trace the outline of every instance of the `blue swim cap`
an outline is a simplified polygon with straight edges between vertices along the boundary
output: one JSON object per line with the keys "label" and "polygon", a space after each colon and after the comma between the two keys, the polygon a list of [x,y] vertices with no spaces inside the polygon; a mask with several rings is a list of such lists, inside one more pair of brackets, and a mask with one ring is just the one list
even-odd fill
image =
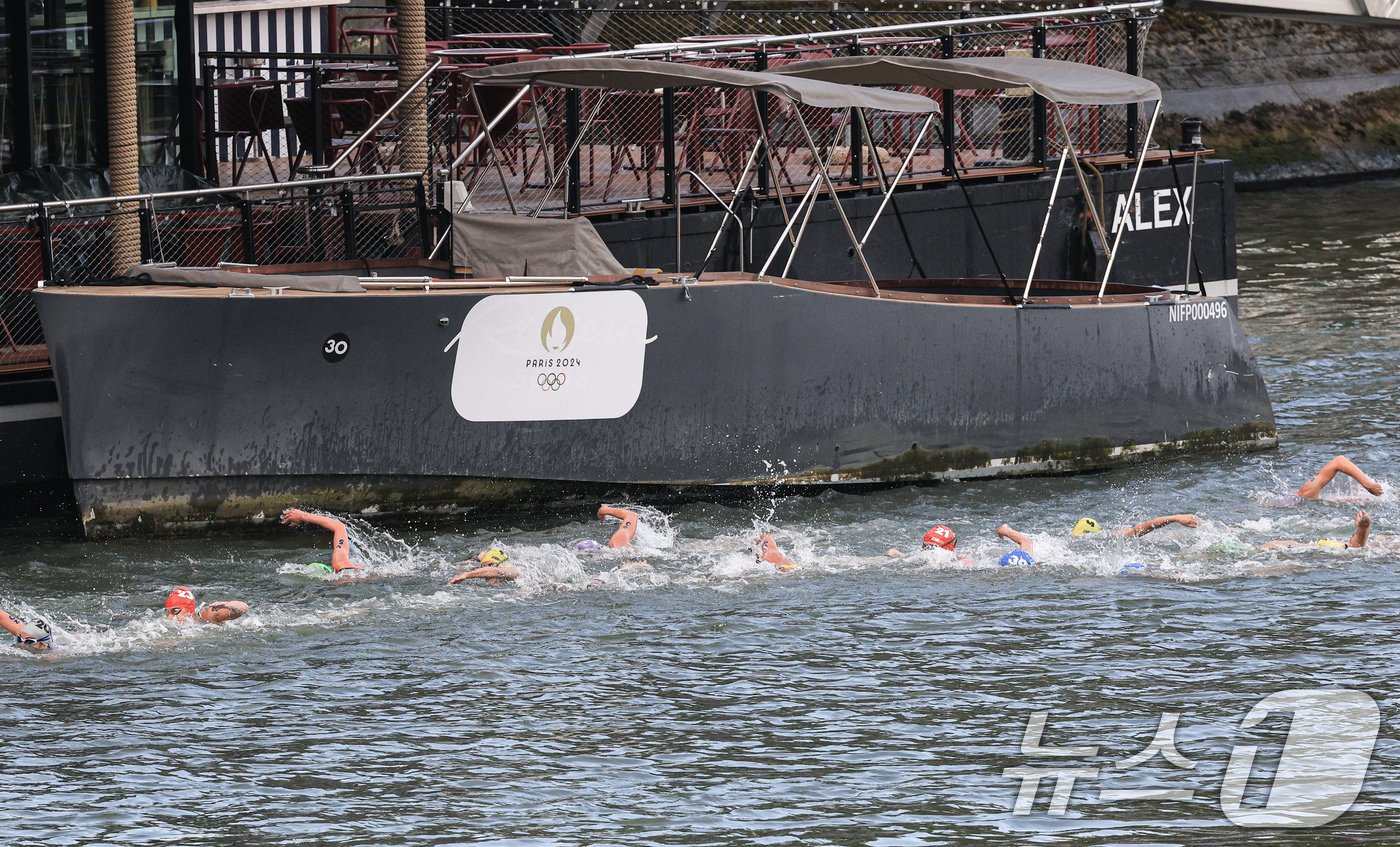
{"label": "blue swim cap", "polygon": [[999,560],[998,564],[1003,567],[1010,566],[1028,566],[1034,564],[1034,560],[1031,555],[1023,550],[1016,550],[1002,556]]}
{"label": "blue swim cap", "polygon": [[1127,563],[1122,566],[1122,572],[1126,573],[1135,570],[1145,570],[1146,566],[1141,563],[1134,562],[1132,563]]}
{"label": "blue swim cap", "polygon": [[579,552],[591,551],[600,549],[602,545],[591,539],[578,540],[572,545],[572,549]]}

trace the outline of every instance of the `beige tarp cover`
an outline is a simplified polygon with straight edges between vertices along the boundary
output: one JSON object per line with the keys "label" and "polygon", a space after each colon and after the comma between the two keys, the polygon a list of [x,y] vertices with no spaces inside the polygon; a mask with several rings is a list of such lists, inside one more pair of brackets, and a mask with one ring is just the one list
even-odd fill
{"label": "beige tarp cover", "polygon": [[1118,71],[1074,62],[1028,57],[978,57],[955,59],[871,55],[838,57],[788,64],[775,69],[772,73],[853,85],[910,85],[941,89],[985,89],[1030,88],[1050,101],[1067,104],[1124,104],[1161,99],[1160,87],[1146,79]]}
{"label": "beige tarp cover", "polygon": [[598,276],[631,274],[616,259],[586,218],[560,219],[472,213],[454,215],[452,245],[454,265],[470,267],[477,278],[496,279],[512,276]]}
{"label": "beige tarp cover", "polygon": [[651,60],[588,57],[584,56],[505,64],[467,71],[463,75],[479,83],[489,83],[639,91],[667,88],[716,87],[751,89],[776,95],[792,101],[819,108],[839,108],[854,107],[883,111],[918,113],[938,112],[935,101],[923,96],[901,92],[843,85],[812,79],[778,76],[774,74]]}
{"label": "beige tarp cover", "polygon": [[134,265],[124,274],[128,277],[144,276],[157,283],[218,287],[249,288],[265,288],[284,287],[288,289],[321,292],[361,292],[366,291],[355,276],[341,275],[301,275],[244,273],[212,268],[196,268],[153,265]]}

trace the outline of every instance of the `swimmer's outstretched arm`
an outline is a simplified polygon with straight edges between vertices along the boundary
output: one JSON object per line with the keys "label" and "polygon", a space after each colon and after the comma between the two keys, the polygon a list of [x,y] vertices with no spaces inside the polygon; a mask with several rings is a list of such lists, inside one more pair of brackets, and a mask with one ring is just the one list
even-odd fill
{"label": "swimmer's outstretched arm", "polygon": [[1373,521],[1370,516],[1364,509],[1359,509],[1355,517],[1355,532],[1347,544],[1348,548],[1355,549],[1365,548]]}
{"label": "swimmer's outstretched arm", "polygon": [[25,636],[24,628],[22,624],[17,621],[7,613],[0,611],[0,628],[2,628],[17,638],[21,638]]}
{"label": "swimmer's outstretched arm", "polygon": [[207,623],[222,624],[247,614],[249,610],[249,605],[241,601],[219,601],[207,605],[199,611],[200,618]]}
{"label": "swimmer's outstretched arm", "polygon": [[1190,528],[1196,528],[1199,523],[1198,518],[1192,514],[1178,514],[1153,518],[1117,532],[1120,536],[1130,538],[1142,536],[1168,524],[1175,523]]}
{"label": "swimmer's outstretched arm", "polygon": [[454,585],[469,579],[487,579],[516,580],[519,575],[518,569],[508,565],[484,566],[461,572],[449,579],[448,584]]}
{"label": "swimmer's outstretched arm", "polygon": [[1382,487],[1368,476],[1346,456],[1338,455],[1324,465],[1315,476],[1298,489],[1297,496],[1309,499],[1317,499],[1324,488],[1340,473],[1346,474],[1354,479],[1371,494],[1379,497],[1383,492]]}
{"label": "swimmer's outstretched arm", "polygon": [[606,518],[611,517],[621,522],[621,526],[610,538],[608,546],[615,549],[627,547],[631,544],[636,533],[639,517],[636,512],[603,504],[598,508],[597,515],[600,522],[604,522]]}
{"label": "swimmer's outstretched arm", "polygon": [[1026,535],[1011,528],[1006,524],[1001,524],[996,531],[998,536],[1005,538],[1018,545],[1020,549],[1034,557],[1034,546],[1032,540]]}
{"label": "swimmer's outstretched arm", "polygon": [[331,565],[333,570],[338,573],[346,569],[362,570],[361,566],[351,562],[349,558],[349,542],[347,530],[343,522],[332,517],[312,513],[293,508],[284,511],[281,518],[282,523],[292,526],[308,523],[329,530],[333,533]]}

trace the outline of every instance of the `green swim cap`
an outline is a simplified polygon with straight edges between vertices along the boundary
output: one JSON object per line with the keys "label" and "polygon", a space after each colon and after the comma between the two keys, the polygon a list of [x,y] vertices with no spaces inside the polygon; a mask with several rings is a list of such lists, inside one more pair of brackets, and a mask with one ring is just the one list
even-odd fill
{"label": "green swim cap", "polygon": [[325,573],[332,574],[336,571],[331,566],[325,563],[317,562],[312,562],[307,564],[309,568],[320,570]]}
{"label": "green swim cap", "polygon": [[1250,551],[1250,546],[1237,541],[1223,541],[1210,546],[1206,550],[1207,553],[1218,554],[1242,554]]}

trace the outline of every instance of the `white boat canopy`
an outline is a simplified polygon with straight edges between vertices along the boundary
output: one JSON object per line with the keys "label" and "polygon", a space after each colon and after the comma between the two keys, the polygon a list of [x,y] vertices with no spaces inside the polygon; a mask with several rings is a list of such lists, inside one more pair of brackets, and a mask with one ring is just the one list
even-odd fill
{"label": "white boat canopy", "polygon": [[582,56],[506,64],[468,71],[463,74],[477,84],[499,84],[640,91],[667,88],[721,87],[764,92],[816,108],[855,108],[921,114],[939,112],[939,106],[930,98],[910,93],[852,86],[817,79],[652,60]]}
{"label": "white boat canopy", "polygon": [[1052,102],[1081,105],[1127,104],[1161,99],[1160,89],[1155,83],[1131,74],[1075,62],[1029,57],[977,57],[961,59],[940,59],[908,56],[869,55],[838,57],[794,63],[775,68],[773,74],[861,86],[910,85],[941,89],[988,89],[1029,88]]}

